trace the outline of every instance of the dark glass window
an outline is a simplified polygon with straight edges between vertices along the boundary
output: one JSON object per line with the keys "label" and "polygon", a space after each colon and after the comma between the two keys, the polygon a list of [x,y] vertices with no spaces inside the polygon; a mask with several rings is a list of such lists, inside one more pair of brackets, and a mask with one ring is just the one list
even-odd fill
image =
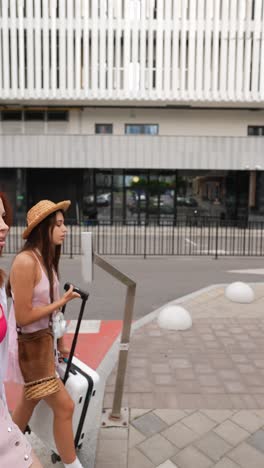
{"label": "dark glass window", "polygon": [[111,124],[95,124],[95,133],[98,134],[112,134],[113,132],[113,125]]}
{"label": "dark glass window", "polygon": [[48,111],[47,112],[47,120],[50,121],[68,121],[69,117],[68,115],[68,111],[66,110],[50,110]]}
{"label": "dark glass window", "polygon": [[159,126],[156,124],[125,124],[125,133],[127,134],[140,135],[158,135],[159,131]]}
{"label": "dark glass window", "polygon": [[248,135],[251,136],[264,136],[264,126],[248,126]]}
{"label": "dark glass window", "polygon": [[45,113],[44,111],[34,110],[26,110],[24,113],[24,117],[26,121],[44,121],[45,119]]}
{"label": "dark glass window", "polygon": [[6,110],[2,111],[2,120],[7,121],[18,121],[22,120],[22,111],[16,110]]}

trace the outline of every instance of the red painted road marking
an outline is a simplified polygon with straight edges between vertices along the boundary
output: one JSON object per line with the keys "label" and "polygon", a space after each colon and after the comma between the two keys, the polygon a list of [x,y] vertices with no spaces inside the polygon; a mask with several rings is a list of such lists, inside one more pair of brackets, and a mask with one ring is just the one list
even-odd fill
{"label": "red painted road marking", "polygon": [[[121,330],[122,325],[123,321],[101,321],[100,333],[82,334],[79,335],[75,353],[78,358],[94,369],[98,369],[97,368],[101,362],[111,346],[119,334]],[[65,338],[66,343],[70,348],[73,337],[73,333],[72,335],[67,334]]]}
{"label": "red painted road marking", "polygon": [[[121,331],[123,321],[115,321],[102,321],[99,333],[88,333],[79,335],[75,353],[78,358],[94,369],[98,369],[97,368],[105,356],[115,340]],[[13,410],[15,406],[20,393],[22,390],[21,386],[13,383],[7,383],[6,388],[7,398],[9,409]],[[74,334],[67,334],[65,337],[65,342],[66,346],[70,347]]]}

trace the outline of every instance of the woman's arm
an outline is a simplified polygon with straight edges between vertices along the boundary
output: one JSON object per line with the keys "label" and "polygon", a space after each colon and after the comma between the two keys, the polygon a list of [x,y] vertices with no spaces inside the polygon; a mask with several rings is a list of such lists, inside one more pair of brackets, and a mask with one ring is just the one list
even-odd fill
{"label": "woman's arm", "polygon": [[16,320],[19,326],[26,326],[40,319],[49,315],[71,300],[79,296],[79,294],[73,292],[73,286],[59,299],[47,305],[32,307],[33,290],[36,284],[40,281],[39,269],[34,257],[24,252],[23,252],[17,256],[11,268],[10,279],[12,289],[14,296],[14,303]]}

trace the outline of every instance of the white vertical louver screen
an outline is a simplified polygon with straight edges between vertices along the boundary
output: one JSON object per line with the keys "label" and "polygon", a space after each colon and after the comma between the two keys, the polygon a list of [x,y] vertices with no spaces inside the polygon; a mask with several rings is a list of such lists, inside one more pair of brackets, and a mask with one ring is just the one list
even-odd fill
{"label": "white vertical louver screen", "polygon": [[0,0],[0,100],[24,99],[133,100],[143,100],[181,102],[259,102],[264,100],[264,0]]}

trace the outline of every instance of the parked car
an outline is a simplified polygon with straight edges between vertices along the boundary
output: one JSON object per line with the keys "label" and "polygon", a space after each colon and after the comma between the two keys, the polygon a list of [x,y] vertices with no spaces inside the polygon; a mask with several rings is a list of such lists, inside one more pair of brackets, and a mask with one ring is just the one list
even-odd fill
{"label": "parked car", "polygon": [[180,196],[177,195],[177,205],[180,206],[186,206],[197,207],[198,205],[198,203],[196,199],[192,197],[188,197]]}
{"label": "parked car", "polygon": [[146,201],[146,196],[145,192],[132,192],[133,199],[137,201],[140,200],[140,202],[142,201]]}
{"label": "parked car", "polygon": [[[110,205],[111,201],[111,193],[101,193],[103,194],[98,194],[96,197],[96,205],[99,206],[106,206]],[[90,206],[94,205],[94,195],[92,194],[85,196],[83,201],[85,206]]]}
{"label": "parked car", "polygon": [[153,196],[149,198],[148,203],[148,210],[146,200],[133,200],[128,203],[128,207],[132,214],[133,213],[144,212],[148,211],[149,214],[154,214],[158,215],[159,213],[162,214],[172,214],[174,211],[173,205],[163,198],[165,197],[160,197],[160,200],[157,196]]}
{"label": "parked car", "polygon": [[185,199],[185,204],[186,206],[197,207],[198,205],[198,203],[196,199],[192,197],[188,197],[186,198]]}
{"label": "parked car", "polygon": [[104,193],[97,195],[96,200],[96,205],[99,206],[109,206],[111,202],[111,193]]}

